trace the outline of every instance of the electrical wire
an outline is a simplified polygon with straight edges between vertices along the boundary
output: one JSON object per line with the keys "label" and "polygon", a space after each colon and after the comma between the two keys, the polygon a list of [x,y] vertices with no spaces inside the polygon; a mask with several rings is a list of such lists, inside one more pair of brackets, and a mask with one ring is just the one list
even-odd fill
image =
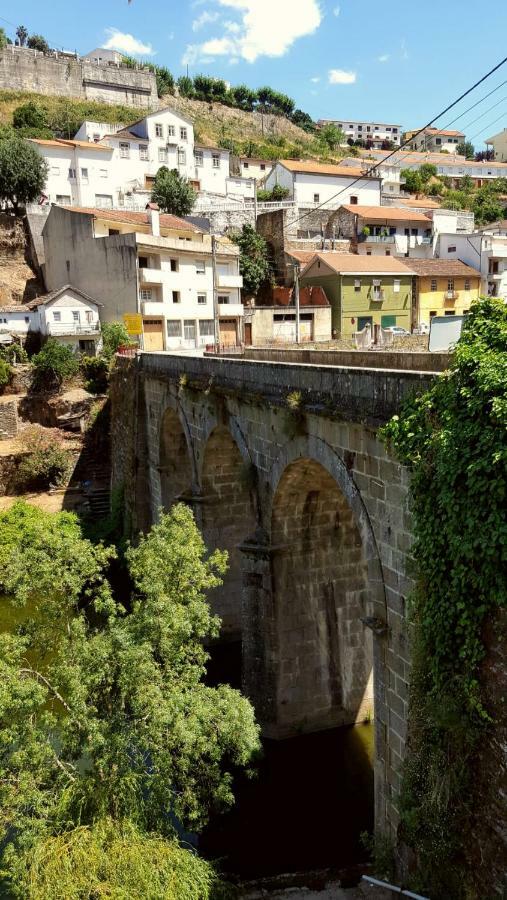
{"label": "electrical wire", "polygon": [[371,167],[367,171],[357,178],[349,185],[339,191],[327,200],[319,204],[297,218],[283,229],[285,231],[313,213],[317,210],[326,206],[346,191],[363,180],[374,172],[407,145],[430,127],[440,118],[453,108],[480,85],[503,66],[507,61],[507,56],[496,65],[444,109],[430,120],[427,124],[418,130],[410,139],[403,142],[399,147],[392,151],[380,162]]}
{"label": "electrical wire", "polygon": [[487,125],[480,129],[477,133],[472,136],[471,140],[472,140],[485,131],[489,131],[490,128],[499,121],[504,118],[505,114],[506,113],[502,113],[501,115]]}

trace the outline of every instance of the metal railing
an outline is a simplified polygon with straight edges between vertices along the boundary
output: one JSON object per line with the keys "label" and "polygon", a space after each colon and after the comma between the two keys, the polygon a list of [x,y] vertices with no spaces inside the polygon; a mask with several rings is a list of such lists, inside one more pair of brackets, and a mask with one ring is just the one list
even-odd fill
{"label": "metal railing", "polygon": [[53,322],[48,324],[47,329],[47,333],[50,335],[62,335],[69,334],[84,335],[88,334],[95,335],[100,332],[100,323],[91,323],[83,325],[72,323],[57,323]]}
{"label": "metal railing", "polygon": [[383,235],[374,235],[368,234],[366,235],[362,234],[358,237],[359,242],[387,243],[395,243],[395,234]]}

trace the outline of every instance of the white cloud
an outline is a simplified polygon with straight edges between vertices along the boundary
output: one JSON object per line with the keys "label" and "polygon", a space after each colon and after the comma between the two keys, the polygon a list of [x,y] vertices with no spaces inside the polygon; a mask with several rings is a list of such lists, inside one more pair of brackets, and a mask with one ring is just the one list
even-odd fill
{"label": "white cloud", "polygon": [[156,53],[151,44],[145,44],[129,33],[124,33],[115,28],[106,28],[106,34],[109,35],[107,42],[103,45],[105,49],[114,49],[119,51],[128,55],[143,56],[152,56]]}
{"label": "white cloud", "polygon": [[345,85],[352,84],[356,82],[356,73],[351,71],[347,71],[339,69],[329,69],[328,76],[329,84],[338,84]]}
{"label": "white cloud", "polygon": [[380,55],[378,58],[377,57],[379,63],[386,63],[390,58],[390,54],[386,54],[388,53]]}
{"label": "white cloud", "polygon": [[321,80],[320,76],[315,76],[310,79],[311,82],[315,84],[319,83]]}
{"label": "white cloud", "polygon": [[334,16],[337,17],[339,17],[341,11],[341,7],[338,5],[334,7],[332,11]]}
{"label": "white cloud", "polygon": [[259,56],[278,57],[283,56],[298,38],[314,33],[322,21],[322,14],[318,0],[279,0],[275,3],[271,0],[218,0],[218,4],[225,9],[239,11],[239,21],[227,22],[222,26],[226,33],[213,38],[200,45],[188,45],[183,58],[183,64],[200,61],[203,56],[222,56],[227,54],[254,63]]}
{"label": "white cloud", "polygon": [[219,17],[219,13],[215,12],[203,11],[192,23],[192,30],[195,32],[202,28],[206,25],[216,22]]}

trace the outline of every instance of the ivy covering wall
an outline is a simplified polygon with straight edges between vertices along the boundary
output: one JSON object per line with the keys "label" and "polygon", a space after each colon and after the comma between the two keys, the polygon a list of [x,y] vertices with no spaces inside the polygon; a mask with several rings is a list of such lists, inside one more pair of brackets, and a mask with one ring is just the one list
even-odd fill
{"label": "ivy covering wall", "polygon": [[472,307],[454,355],[452,369],[438,378],[427,393],[409,402],[399,416],[395,416],[382,432],[390,447],[411,471],[411,495],[415,540],[413,549],[416,583],[409,610],[414,663],[411,688],[409,742],[401,800],[401,840],[415,851],[417,873],[413,885],[433,898],[470,898],[488,895],[474,885],[486,875],[474,858],[470,838],[481,801],[474,789],[474,768],[479,750],[500,722],[494,721],[484,700],[483,667],[487,654],[484,626],[498,623],[500,610],[507,605],[507,306],[500,298],[483,299]]}

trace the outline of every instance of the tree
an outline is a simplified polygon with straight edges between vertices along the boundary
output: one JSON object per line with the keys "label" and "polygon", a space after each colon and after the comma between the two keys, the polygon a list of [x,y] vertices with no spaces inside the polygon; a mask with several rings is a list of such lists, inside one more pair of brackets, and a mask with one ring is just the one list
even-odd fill
{"label": "tree", "polygon": [[404,182],[404,188],[410,193],[418,193],[422,191],[423,185],[419,171],[408,169],[401,170],[401,177]]}
{"label": "tree", "polygon": [[318,139],[330,150],[334,150],[346,142],[346,137],[343,131],[332,123],[328,123],[318,131]]}
{"label": "tree", "polygon": [[49,338],[41,350],[32,357],[33,374],[32,375],[34,387],[38,389],[50,389],[59,388],[66,379],[78,373],[79,363],[71,348],[67,345],[60,343],[54,338]]}
{"label": "tree", "polygon": [[506,205],[499,198],[494,185],[486,185],[477,191],[472,203],[471,208],[475,216],[475,220],[478,225],[486,224],[504,218]]}
{"label": "tree", "polygon": [[457,153],[463,156],[467,159],[473,160],[475,157],[475,149],[473,144],[469,141],[462,141],[457,146]]}
{"label": "tree", "polygon": [[49,52],[50,48],[48,43],[42,35],[34,34],[28,38],[27,43],[28,48],[38,50],[42,52]]}
{"label": "tree", "polygon": [[9,203],[17,216],[21,206],[34,201],[39,197],[45,186],[48,170],[48,165],[33,146],[16,134],[0,141],[0,200]]}
{"label": "tree", "polygon": [[425,186],[429,183],[430,179],[437,176],[437,168],[435,165],[427,163],[423,163],[418,170],[422,185]]}
{"label": "tree", "polygon": [[194,93],[194,87],[192,78],[186,76],[182,76],[178,79],[177,83],[180,95],[189,98],[193,98],[195,94]]}
{"label": "tree", "polygon": [[394,150],[395,146],[392,140],[386,139],[385,138],[382,142],[381,147],[382,150],[388,150],[386,151]]}
{"label": "tree", "polygon": [[33,101],[27,103],[16,107],[13,113],[13,126],[16,128],[30,127],[37,128],[44,128],[46,124],[44,110]]}
{"label": "tree", "polygon": [[19,46],[24,47],[26,44],[28,37],[28,31],[25,26],[19,25],[16,30],[16,36]]}
{"label": "tree", "polygon": [[489,150],[477,152],[475,155],[475,160],[480,162],[481,161],[490,161],[494,160],[494,149],[489,149]]}
{"label": "tree", "polygon": [[246,111],[253,111],[257,99],[257,92],[251,89],[246,84],[240,84],[230,89],[230,94],[235,106]]}
{"label": "tree", "polygon": [[295,109],[291,116],[291,119],[293,123],[307,132],[312,133],[316,131],[316,126],[314,122],[309,114],[299,109]]}
{"label": "tree", "polygon": [[176,169],[170,170],[165,166],[159,168],[155,179],[152,191],[152,201],[158,205],[165,212],[180,216],[188,215],[192,210],[196,197],[196,193],[186,180],[180,175]]}
{"label": "tree", "polygon": [[271,269],[266,241],[251,225],[245,224],[238,235],[232,236],[232,240],[237,244],[240,250],[240,272],[243,277],[243,291],[249,295],[256,295],[263,284],[270,280]]}
{"label": "tree", "polygon": [[0,28],[0,49],[2,49],[13,42],[11,40],[6,34],[4,28]]}
{"label": "tree", "polygon": [[[228,563],[225,551],[208,554],[189,508],[180,503],[126,554],[126,564],[133,587],[132,597],[114,597],[106,575],[115,551],[83,539],[76,517],[69,513],[49,514],[20,503],[0,515],[0,582],[21,627],[0,637],[0,845],[4,848],[2,861],[21,897],[75,898],[95,895],[102,863],[117,890],[104,891],[111,896],[133,896],[119,880],[123,874],[129,884],[145,885],[147,877],[164,878],[163,889],[149,888],[146,896],[208,898],[204,885],[180,893],[169,885],[177,879],[175,820],[191,831],[201,830],[212,809],[225,809],[233,803],[232,780],[235,768],[248,766],[260,745],[250,702],[225,685],[210,689],[203,681],[208,656],[204,644],[218,635],[219,620],[211,614],[205,594],[220,584]],[[27,882],[43,883],[58,877],[78,880],[79,890],[22,893]],[[206,868],[186,857],[184,878],[202,879]]]}

